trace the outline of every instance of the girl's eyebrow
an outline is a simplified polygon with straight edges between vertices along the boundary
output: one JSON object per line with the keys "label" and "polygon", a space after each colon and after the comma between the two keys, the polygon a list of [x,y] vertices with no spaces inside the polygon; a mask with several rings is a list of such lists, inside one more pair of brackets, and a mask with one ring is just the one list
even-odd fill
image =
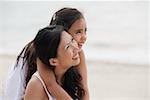
{"label": "girl's eyebrow", "polygon": [[80,31],[84,29],[82,29],[77,29],[73,31],[79,31],[80,30]]}
{"label": "girl's eyebrow", "polygon": [[87,30],[87,28],[83,29],[77,29],[73,31],[78,31]]}

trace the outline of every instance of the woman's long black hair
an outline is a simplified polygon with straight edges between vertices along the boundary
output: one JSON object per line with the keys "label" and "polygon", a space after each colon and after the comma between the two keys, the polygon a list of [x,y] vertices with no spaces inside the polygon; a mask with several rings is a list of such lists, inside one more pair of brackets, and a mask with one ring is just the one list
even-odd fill
{"label": "woman's long black hair", "polygon": [[[81,83],[82,78],[78,70],[74,67],[72,67],[65,73],[64,77],[63,86],[62,86],[70,96],[74,99],[79,99],[81,100],[84,94],[85,94],[84,91],[83,87]],[[62,8],[54,14],[49,25],[59,25],[63,26],[64,30],[68,32],[68,31],[73,23],[77,20],[81,18],[84,18],[81,12],[74,8]],[[36,59],[37,55],[35,51],[36,51],[34,45],[34,40],[33,40],[26,45],[18,56],[17,58],[17,62],[16,67],[21,57],[23,60],[23,65],[21,66],[24,66],[24,64],[27,64],[28,69],[27,71],[26,82],[26,86],[27,84],[31,78],[31,77],[37,70]]]}

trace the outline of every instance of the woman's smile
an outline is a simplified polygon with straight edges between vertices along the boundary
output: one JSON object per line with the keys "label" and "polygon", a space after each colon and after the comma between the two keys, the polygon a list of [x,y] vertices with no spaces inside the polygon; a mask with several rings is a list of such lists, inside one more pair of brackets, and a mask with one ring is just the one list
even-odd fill
{"label": "woman's smile", "polygon": [[79,58],[79,54],[78,53],[74,56],[73,57],[73,58],[71,59],[76,60]]}

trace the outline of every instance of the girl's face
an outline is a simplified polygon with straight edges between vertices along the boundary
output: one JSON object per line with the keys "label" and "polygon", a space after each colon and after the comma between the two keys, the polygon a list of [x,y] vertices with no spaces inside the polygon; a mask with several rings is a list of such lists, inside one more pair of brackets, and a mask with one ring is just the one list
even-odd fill
{"label": "girl's face", "polygon": [[83,18],[79,18],[81,19],[76,20],[72,25],[68,31],[75,40],[77,41],[79,49],[81,49],[86,40],[86,34],[87,28],[85,20]]}
{"label": "girl's face", "polygon": [[78,65],[80,62],[79,53],[78,55],[79,51],[78,45],[77,43],[70,34],[69,34],[65,31],[63,31],[61,36],[61,40],[58,48],[57,55],[57,61],[60,63],[58,64],[62,66],[60,67],[64,67],[64,69],[67,69],[71,67],[72,66]]}

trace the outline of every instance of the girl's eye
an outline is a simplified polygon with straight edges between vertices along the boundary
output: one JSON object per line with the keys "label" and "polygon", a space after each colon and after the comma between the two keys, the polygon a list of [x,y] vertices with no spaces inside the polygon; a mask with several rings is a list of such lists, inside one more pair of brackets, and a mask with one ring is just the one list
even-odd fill
{"label": "girl's eye", "polygon": [[82,31],[78,31],[74,34],[80,34],[81,32]]}
{"label": "girl's eye", "polygon": [[87,32],[87,28],[85,28],[85,32]]}

